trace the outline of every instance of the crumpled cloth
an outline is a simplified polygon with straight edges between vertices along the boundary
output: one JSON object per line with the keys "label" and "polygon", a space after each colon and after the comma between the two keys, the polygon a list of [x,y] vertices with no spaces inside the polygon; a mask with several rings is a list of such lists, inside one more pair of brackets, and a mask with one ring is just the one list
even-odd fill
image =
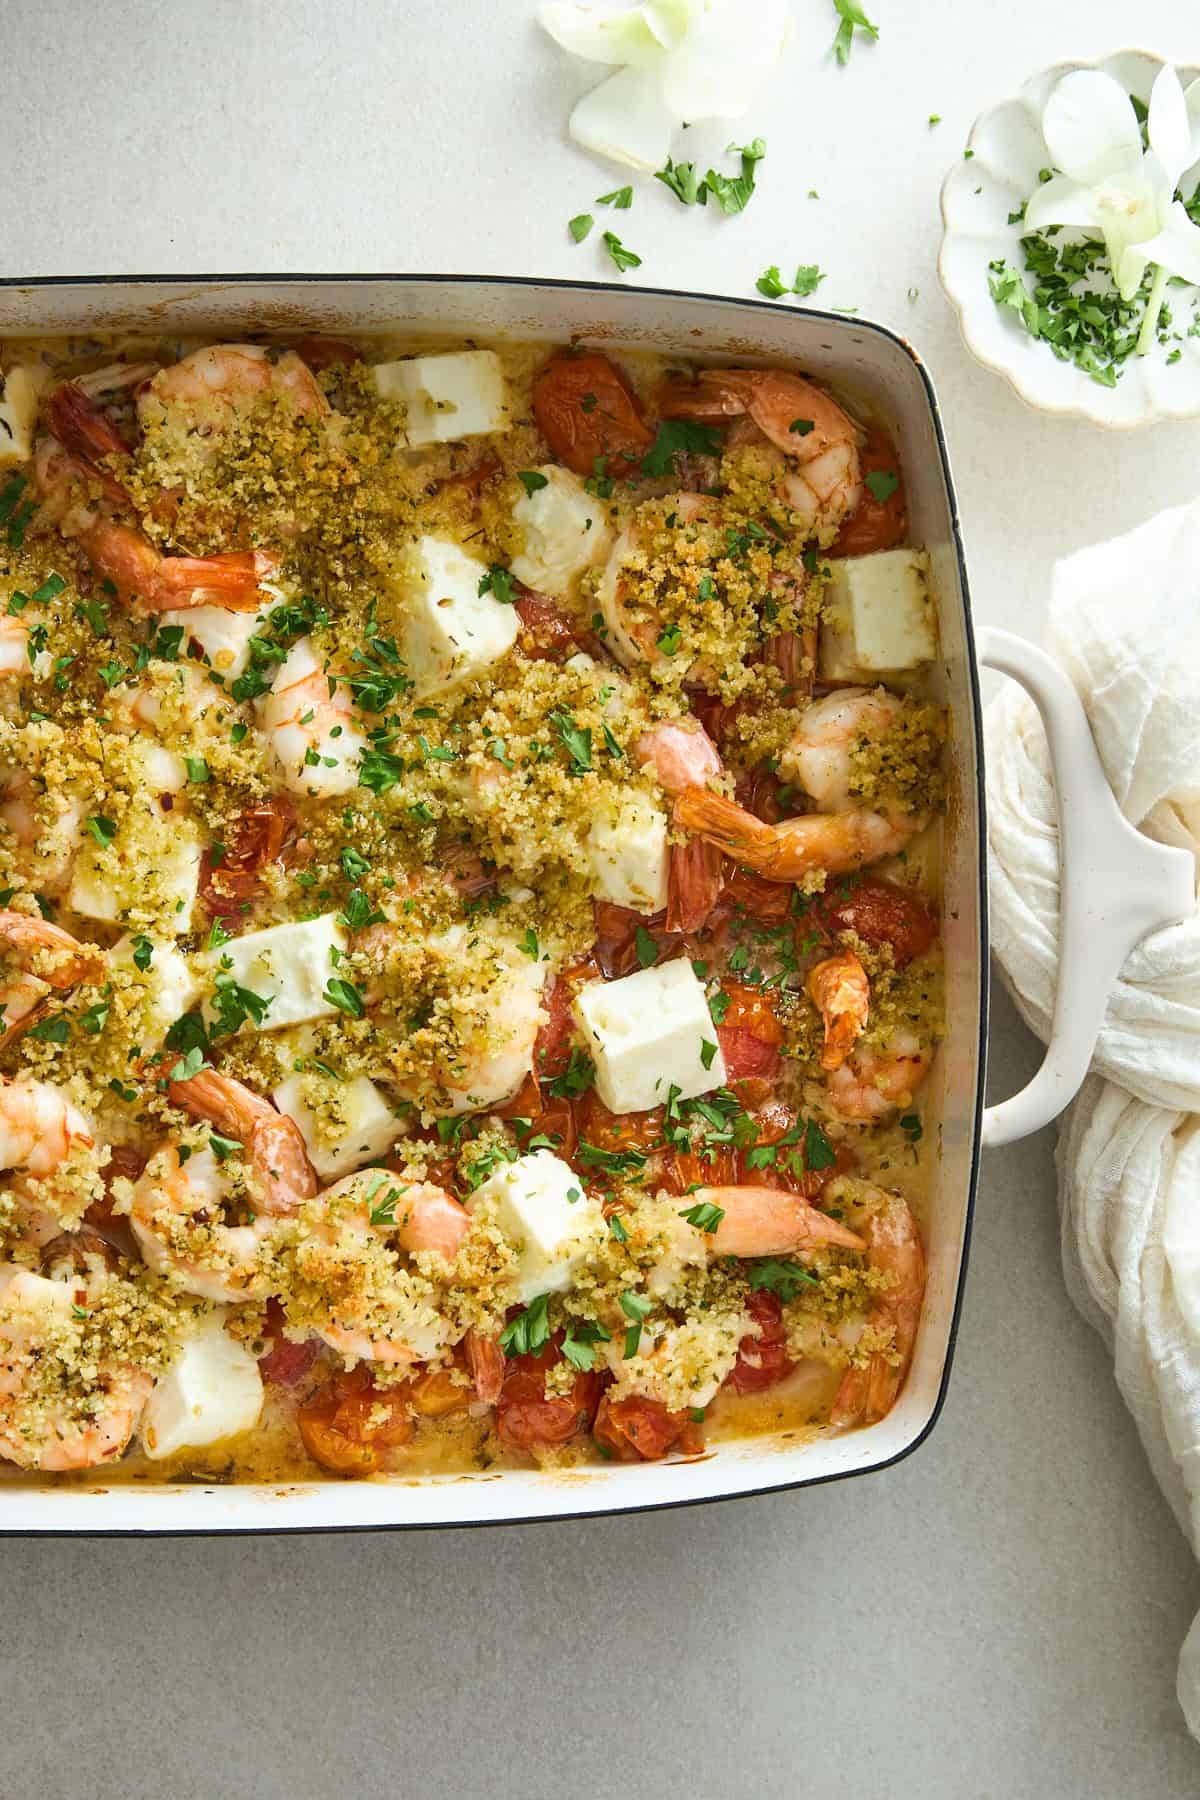
{"label": "crumpled cloth", "polygon": [[[1200,1248],[1200,913],[1179,925],[1152,934],[1129,956],[1111,998],[1088,1080],[1060,1123],[1057,1162],[1065,1281],[1073,1301],[1111,1346],[1118,1387],[1133,1415],[1154,1472],[1194,1549],[1200,1556],[1200,1336],[1190,1330],[1174,1291],[1170,1264],[1182,1234]],[[1151,837],[1200,853],[1200,503],[1164,512],[1121,538],[1085,549],[1055,565],[1046,641],[1083,699],[1104,769],[1123,814]],[[1035,707],[1015,684],[1007,683],[985,718],[993,950],[1018,1008],[1042,1042],[1049,1037],[1057,966],[1058,838],[1047,745]],[[1190,1731],[1200,1739],[1200,1615],[1180,1652],[1178,1694]]]}

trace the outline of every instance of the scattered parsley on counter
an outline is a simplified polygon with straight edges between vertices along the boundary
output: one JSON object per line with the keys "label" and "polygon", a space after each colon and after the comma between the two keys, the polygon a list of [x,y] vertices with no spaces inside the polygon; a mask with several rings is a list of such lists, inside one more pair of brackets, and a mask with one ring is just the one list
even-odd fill
{"label": "scattered parsley on counter", "polygon": [[603,196],[597,197],[596,204],[600,205],[611,206],[618,210],[627,210],[631,207],[633,198],[633,190],[631,185],[626,185]]}
{"label": "scattered parsley on counter", "polygon": [[832,47],[837,63],[843,66],[849,61],[856,29],[863,32],[871,41],[879,39],[879,29],[869,19],[856,0],[834,0],[834,5],[840,21]]}
{"label": "scattered parsley on counter", "polygon": [[640,267],[642,260],[640,256],[625,247],[618,236],[609,230],[603,234],[603,240],[611,259],[619,272],[623,272],[628,269]]}
{"label": "scattered parsley on counter", "polygon": [[582,213],[569,220],[568,229],[574,242],[580,243],[589,235],[594,225],[594,216],[587,213]]}

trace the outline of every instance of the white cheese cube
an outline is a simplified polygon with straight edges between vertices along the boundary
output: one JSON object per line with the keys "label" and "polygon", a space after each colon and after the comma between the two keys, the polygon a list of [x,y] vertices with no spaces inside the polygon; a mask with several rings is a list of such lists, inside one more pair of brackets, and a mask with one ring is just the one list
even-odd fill
{"label": "white cheese cube", "polygon": [[263,631],[266,600],[264,596],[264,614],[237,611],[217,605],[206,605],[163,612],[160,616],[160,625],[183,627],[185,648],[190,641],[200,646],[213,670],[228,680],[243,674],[249,659],[249,640]]}
{"label": "white cheese cube", "polygon": [[[366,1076],[340,1082],[328,1077],[292,1075],[273,1091],[277,1108],[295,1120],[305,1140],[313,1166],[319,1175],[332,1181],[384,1156],[395,1141],[399,1130],[396,1116],[378,1087]],[[315,1107],[307,1103],[306,1092],[318,1103]]]}
{"label": "white cheese cube", "polygon": [[487,566],[454,543],[425,534],[416,544],[402,587],[407,616],[403,631],[403,654],[418,693],[424,697],[481,674],[510,651],[518,634],[519,620],[514,606],[497,600],[492,594],[478,591]]}
{"label": "white cheese cube", "polygon": [[48,371],[24,365],[16,365],[6,373],[0,398],[0,469],[28,461],[32,454],[40,391],[47,381]]}
{"label": "white cheese cube", "polygon": [[858,681],[906,670],[933,659],[937,653],[936,611],[928,587],[929,558],[924,551],[903,548],[830,561],[831,577],[819,635],[821,676],[830,681]]}
{"label": "white cheese cube", "polygon": [[673,1087],[681,1099],[689,1099],[723,1086],[727,1074],[704,989],[687,958],[683,958],[612,981],[589,983],[575,996],[574,1011],[595,1064],[595,1087],[607,1108],[617,1113],[646,1111],[666,1101]]}
{"label": "white cheese cube", "polygon": [[338,962],[346,949],[346,935],[335,914],[329,913],[316,918],[276,926],[236,937],[206,958],[211,982],[227,977],[269,1001],[260,1029],[274,1030],[331,1015],[339,1009],[325,995],[327,984],[337,973]]}
{"label": "white cheese cube", "polygon": [[605,560],[614,537],[604,504],[588,493],[578,475],[555,464],[543,464],[538,471],[547,484],[524,496],[513,506],[513,517],[523,531],[523,550],[509,562],[512,573],[525,585],[555,598],[569,594],[581,573]]}
{"label": "white cheese cube", "polygon": [[604,1238],[605,1226],[600,1204],[586,1195],[580,1177],[561,1159],[548,1150],[538,1150],[505,1165],[480,1186],[471,1198],[472,1209],[486,1203],[494,1207],[497,1225],[517,1254],[517,1301],[524,1306],[540,1294],[566,1291],[590,1251]]}
{"label": "white cheese cube", "polygon": [[410,358],[374,365],[370,374],[381,398],[403,402],[407,410],[406,424],[400,440],[402,448],[416,448],[510,429],[511,421],[505,381],[499,357],[493,351],[477,350]]}
{"label": "white cheese cube", "polygon": [[67,898],[69,907],[85,917],[102,922],[153,926],[156,930],[176,936],[189,932],[199,886],[202,846],[194,823],[175,814],[163,814],[154,803],[130,809],[107,847],[86,836],[75,862]]}
{"label": "white cheese cube", "polygon": [[585,842],[594,873],[592,892],[599,898],[648,915],[662,910],[667,905],[670,853],[667,816],[644,796],[628,795],[621,798],[612,811],[597,816],[590,825]]}
{"label": "white cheese cube", "polygon": [[[187,960],[172,944],[160,941],[152,944],[148,965],[143,969],[135,959],[136,946],[133,937],[127,936],[118,941],[109,952],[109,972],[127,978],[134,1012],[131,1023],[138,1043],[145,1050],[157,1049],[171,1025],[191,1007],[201,990]],[[144,945],[141,952],[144,961]]]}
{"label": "white cheese cube", "polygon": [[169,1370],[157,1380],[139,1426],[144,1451],[151,1460],[162,1460],[186,1449],[202,1448],[252,1429],[258,1421],[263,1403],[263,1385],[257,1362],[246,1347],[230,1338],[223,1327],[224,1312],[218,1310],[183,1344]]}

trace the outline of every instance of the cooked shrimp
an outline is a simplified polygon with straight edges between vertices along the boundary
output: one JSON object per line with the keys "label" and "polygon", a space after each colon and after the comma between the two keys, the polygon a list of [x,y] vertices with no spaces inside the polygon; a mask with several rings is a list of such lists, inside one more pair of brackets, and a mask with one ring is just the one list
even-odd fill
{"label": "cooked shrimp", "polygon": [[723,797],[692,788],[676,801],[675,822],[719,845],[736,860],[775,881],[797,880],[814,869],[843,874],[898,852],[927,821],[926,813],[857,809],[853,802],[855,748],[887,736],[901,712],[902,701],[884,690],[843,689],[807,706],[781,761],[786,772],[800,781],[818,806],[818,813],[798,816],[770,825]]}
{"label": "cooked shrimp", "polygon": [[[826,392],[800,377],[781,370],[715,369],[701,371],[694,382],[667,381],[659,397],[663,417],[700,419],[714,423],[745,418],[750,421],[760,442],[765,439],[779,454],[779,493],[807,530],[832,534],[843,518],[857,506],[861,495],[859,433],[851,420]],[[748,441],[743,430],[730,441]]]}
{"label": "cooked shrimp", "polygon": [[277,569],[277,559],[263,550],[229,552],[203,558],[163,555],[138,528],[114,518],[87,494],[89,471],[51,438],[44,440],[35,459],[35,482],[44,501],[47,518],[57,524],[60,532],[76,542],[96,573],[112,583],[122,604],[140,603],[146,611],[157,612],[217,603],[232,610],[258,610],[263,603],[259,585]]}
{"label": "cooked shrimp", "polygon": [[105,958],[97,948],[82,944],[69,933],[41,917],[0,908],[0,953],[5,951],[17,970],[10,979],[0,978],[0,1046],[8,1043],[43,1017],[49,1005],[49,991],[64,992],[84,981],[98,982],[104,973]]}
{"label": "cooked shrimp", "polygon": [[45,403],[45,416],[52,436],[69,451],[89,464],[95,464],[107,456],[127,456],[128,446],[100,403],[102,399],[126,393],[154,376],[158,368],[158,363],[143,362],[135,364],[113,364],[61,383],[52,390]]}
{"label": "cooked shrimp", "polygon": [[923,815],[891,815],[865,810],[801,815],[771,826],[731,800],[703,789],[689,789],[677,799],[674,809],[674,823],[718,846],[737,862],[776,882],[793,882],[818,869],[833,874],[850,872],[899,852],[924,822]]}
{"label": "cooked shrimp", "polygon": [[819,962],[810,970],[807,981],[808,992],[823,1017],[825,1034],[821,1065],[823,1070],[831,1073],[841,1068],[857,1038],[867,1024],[869,1013],[870,989],[868,977],[859,958],[853,952],[843,951]]}
{"label": "cooked shrimp", "polygon": [[389,921],[368,927],[354,939],[353,955],[366,975],[366,1005],[376,1007],[388,997],[391,971],[397,971],[401,991],[410,991],[410,984],[426,985],[430,995],[454,994],[454,1041],[440,1043],[422,1055],[419,1071],[404,1056],[389,1076],[401,1096],[440,1114],[480,1111],[498,1106],[513,1096],[532,1069],[535,1042],[546,1015],[540,1000],[550,968],[545,961],[534,961],[499,929],[456,924],[417,945],[403,926]]}
{"label": "cooked shrimp", "polygon": [[0,1076],[0,1169],[38,1178],[54,1174],[76,1151],[92,1149],[96,1142],[91,1122],[60,1090],[48,1083],[28,1078],[12,1079]]}
{"label": "cooked shrimp", "polygon": [[186,413],[189,429],[203,438],[227,428],[243,411],[268,399],[280,399],[294,412],[324,417],[331,410],[324,394],[305,362],[292,350],[274,360],[265,347],[253,345],[216,345],[199,349],[157,373],[138,397],[139,414],[144,424],[155,422],[176,408]]}
{"label": "cooked shrimp", "polygon": [[472,1329],[467,1331],[462,1343],[462,1348],[477,1398],[482,1403],[493,1406],[499,1398],[505,1377],[506,1358],[497,1337],[485,1335]]}
{"label": "cooked shrimp", "polygon": [[697,1233],[710,1256],[758,1257],[803,1253],[826,1245],[863,1249],[864,1239],[844,1225],[818,1209],[797,1193],[760,1186],[741,1185],[729,1187],[701,1187],[688,1194],[689,1205],[714,1205],[724,1212],[714,1232]]}
{"label": "cooked shrimp", "polygon": [[146,1265],[153,1271],[171,1276],[181,1289],[216,1302],[264,1301],[273,1292],[269,1253],[281,1221],[266,1210],[249,1210],[247,1223],[229,1224],[224,1213],[236,1196],[229,1176],[211,1148],[165,1145],[152,1156],[133,1190],[129,1221]]}
{"label": "cooked shrimp", "polygon": [[470,1214],[438,1186],[368,1169],[344,1178],[319,1195],[301,1218],[303,1236],[296,1252],[297,1265],[306,1282],[318,1282],[326,1312],[305,1320],[331,1347],[347,1357],[399,1367],[428,1360],[453,1340],[452,1328],[433,1303],[434,1290],[427,1277],[401,1266],[395,1252],[409,1256],[432,1255],[447,1272],[471,1226]]}
{"label": "cooked shrimp", "polygon": [[864,1121],[877,1119],[911,1103],[914,1093],[928,1072],[932,1062],[932,1051],[913,1032],[901,1029],[892,1033],[886,1050],[860,1048],[853,1051],[841,1066],[830,1072],[826,1086],[830,1106],[837,1116],[848,1121]]}
{"label": "cooked shrimp", "polygon": [[153,1385],[149,1374],[110,1354],[97,1357],[87,1341],[90,1312],[110,1276],[99,1260],[84,1275],[72,1269],[66,1279],[53,1279],[25,1270],[0,1265],[0,1455],[25,1468],[61,1471],[89,1468],[116,1459],[127,1446]]}
{"label": "cooked shrimp", "polygon": [[[597,597],[606,630],[605,646],[627,669],[665,660],[666,653],[658,646],[663,627],[662,617],[643,601],[636,608],[630,607],[631,585],[627,571],[642,559],[643,533],[636,515],[618,535],[602,572],[597,588]],[[718,503],[710,496],[682,492],[659,504],[667,505],[680,524],[691,524],[714,511]]]}
{"label": "cooked shrimp", "polygon": [[799,781],[821,811],[833,814],[854,805],[854,750],[885,739],[895,727],[904,707],[900,698],[884,689],[842,688],[805,707],[797,729],[780,757],[785,773]]}
{"label": "cooked shrimp", "polygon": [[299,795],[325,797],[346,793],[358,784],[358,760],[367,742],[357,727],[349,693],[343,686],[335,689],[308,639],[301,639],[290,651],[260,707],[261,724],[270,741],[288,790]]}
{"label": "cooked shrimp", "polygon": [[[724,771],[717,749],[698,722],[671,721],[658,724],[643,734],[634,748],[634,759],[642,766],[650,766],[667,794],[678,795],[691,786],[702,786]],[[671,846],[666,927],[674,932],[699,930],[707,920],[723,888],[723,858],[720,849],[699,837]]]}
{"label": "cooked shrimp", "polygon": [[297,1122],[235,1079],[208,1067],[180,1080],[168,1080],[167,1094],[172,1103],[217,1127],[220,1135],[240,1142],[260,1190],[256,1197],[260,1209],[275,1215],[291,1213],[318,1191],[318,1182]]}
{"label": "cooked shrimp", "polygon": [[923,1302],[926,1274],[925,1259],[917,1224],[902,1197],[867,1182],[846,1180],[838,1184],[838,1197],[851,1200],[848,1210],[866,1241],[868,1267],[890,1277],[890,1281],[866,1323],[877,1330],[892,1329],[890,1348],[873,1352],[864,1366],[848,1368],[841,1381],[831,1414],[831,1423],[841,1426],[875,1423],[884,1418],[897,1400],[911,1362]]}
{"label": "cooked shrimp", "polygon": [[32,889],[51,898],[66,888],[82,839],[83,805],[56,786],[52,789],[35,780],[26,769],[0,769],[0,823],[16,848],[15,860]]}

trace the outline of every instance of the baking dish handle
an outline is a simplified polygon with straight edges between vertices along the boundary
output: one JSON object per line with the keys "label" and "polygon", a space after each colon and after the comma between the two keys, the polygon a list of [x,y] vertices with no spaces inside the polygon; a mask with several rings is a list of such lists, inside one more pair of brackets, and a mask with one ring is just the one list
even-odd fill
{"label": "baking dish handle", "polygon": [[978,633],[978,661],[1016,680],[1032,698],[1041,716],[1048,742],[1058,806],[1060,915],[1058,972],[1051,1034],[1039,1072],[1016,1095],[983,1111],[982,1144],[1003,1145],[1034,1132],[1055,1118],[1076,1095],[1087,1073],[1117,975],[1129,953],[1150,932],[1181,921],[1195,910],[1195,862],[1188,850],[1156,844],[1131,825],[1121,813],[1100,761],[1082,702],[1065,671],[1044,650],[1009,632],[989,628]]}

